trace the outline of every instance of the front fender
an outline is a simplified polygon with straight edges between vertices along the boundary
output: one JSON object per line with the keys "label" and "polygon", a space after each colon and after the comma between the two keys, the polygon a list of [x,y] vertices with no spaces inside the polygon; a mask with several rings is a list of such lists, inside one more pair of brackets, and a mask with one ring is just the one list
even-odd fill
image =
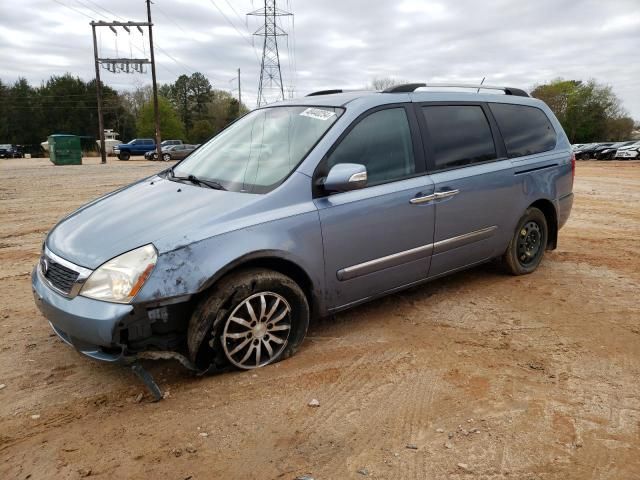
{"label": "front fender", "polygon": [[156,267],[135,300],[136,303],[154,302],[174,297],[197,294],[208,288],[223,275],[245,262],[261,258],[279,258],[293,263],[307,273],[317,297],[320,301],[324,298],[324,270],[323,249],[318,212],[314,210],[222,234],[193,243],[159,255]]}

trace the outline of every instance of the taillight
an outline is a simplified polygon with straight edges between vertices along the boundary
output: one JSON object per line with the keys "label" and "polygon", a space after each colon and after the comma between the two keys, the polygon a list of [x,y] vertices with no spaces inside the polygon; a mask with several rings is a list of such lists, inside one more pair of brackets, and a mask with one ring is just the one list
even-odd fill
{"label": "taillight", "polygon": [[572,153],[571,161],[572,179],[572,188],[573,186],[575,177],[576,161],[575,153]]}

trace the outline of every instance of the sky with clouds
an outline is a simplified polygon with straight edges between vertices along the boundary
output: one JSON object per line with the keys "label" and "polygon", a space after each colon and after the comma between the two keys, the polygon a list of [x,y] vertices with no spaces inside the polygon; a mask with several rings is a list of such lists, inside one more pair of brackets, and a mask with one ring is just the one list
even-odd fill
{"label": "sky with clouds", "polygon": [[[527,88],[558,77],[587,80],[591,78],[610,85],[633,117],[640,121],[640,0],[519,0],[454,1],[408,0],[386,1],[347,0],[281,0],[277,6],[293,11],[295,18],[283,18],[283,26],[291,35],[279,39],[284,84],[298,95],[325,88],[361,88],[375,77],[393,77],[410,81],[476,83],[486,76],[485,83]],[[259,18],[244,15],[262,6],[260,0],[154,0],[153,13],[158,80],[171,83],[178,75],[202,71],[217,88],[232,90],[237,68],[241,68],[243,100],[252,107],[256,100],[260,67],[261,43],[250,34],[259,28]],[[93,55],[90,20],[146,20],[144,0],[3,0],[0,4],[0,78],[7,83],[23,76],[36,85],[51,75],[70,72],[88,80],[94,77]],[[147,57],[146,36],[120,31],[117,37],[106,28],[99,32],[100,56]],[[150,82],[150,75],[114,75],[103,70],[103,81],[115,88],[125,89]]]}

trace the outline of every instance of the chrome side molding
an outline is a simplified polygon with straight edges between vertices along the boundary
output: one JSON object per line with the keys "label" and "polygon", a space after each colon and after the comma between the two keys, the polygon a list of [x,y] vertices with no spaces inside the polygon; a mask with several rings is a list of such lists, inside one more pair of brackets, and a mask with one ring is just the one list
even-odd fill
{"label": "chrome side molding", "polygon": [[337,275],[338,280],[343,281],[371,273],[422,258],[427,258],[433,248],[433,244],[429,244],[375,259],[338,270]]}
{"label": "chrome side molding", "polygon": [[488,238],[492,236],[497,227],[496,225],[489,227],[439,241],[434,243],[433,253],[436,254],[440,253]]}
{"label": "chrome side molding", "polygon": [[[423,258],[427,258],[431,253],[436,254],[441,253],[479,241],[491,237],[498,227],[494,225],[485,228],[436,242],[432,244],[425,245],[368,261],[341,269],[336,272],[338,280],[343,281],[351,279],[368,274]],[[412,200],[418,200],[425,197],[420,197]]]}

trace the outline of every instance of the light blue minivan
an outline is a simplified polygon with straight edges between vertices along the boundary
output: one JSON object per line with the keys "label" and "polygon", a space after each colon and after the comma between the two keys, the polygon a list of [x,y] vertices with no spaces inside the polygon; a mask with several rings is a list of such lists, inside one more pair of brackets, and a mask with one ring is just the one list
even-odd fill
{"label": "light blue minivan", "polygon": [[444,85],[406,84],[381,91],[325,91],[251,111],[172,168],[99,198],[61,220],[47,235],[40,260],[31,277],[36,304],[60,338],[84,354],[105,361],[127,360],[149,351],[183,353],[199,370],[230,365],[246,370],[269,364],[292,355],[303,341],[310,320],[500,257],[510,273],[518,275],[534,272],[546,251],[556,248],[559,230],[568,218],[572,206],[575,160],[565,133],[547,105],[516,88],[482,86],[482,93]]}

